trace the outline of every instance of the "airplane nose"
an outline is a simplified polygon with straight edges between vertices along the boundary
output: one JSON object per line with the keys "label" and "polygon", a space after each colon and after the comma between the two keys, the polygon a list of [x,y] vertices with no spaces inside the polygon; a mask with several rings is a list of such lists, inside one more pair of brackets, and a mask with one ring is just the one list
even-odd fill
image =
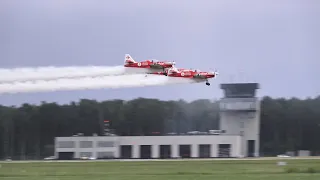
{"label": "airplane nose", "polygon": [[218,75],[218,72],[210,72],[210,74],[214,76]]}

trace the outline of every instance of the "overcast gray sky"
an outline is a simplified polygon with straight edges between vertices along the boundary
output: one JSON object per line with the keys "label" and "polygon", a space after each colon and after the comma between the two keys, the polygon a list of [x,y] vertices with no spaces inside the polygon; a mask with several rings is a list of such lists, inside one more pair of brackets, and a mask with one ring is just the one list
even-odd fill
{"label": "overcast gray sky", "polygon": [[319,70],[320,64],[320,1],[316,0],[140,0],[32,0],[25,1],[12,0],[0,0],[0,67],[44,66],[53,65],[59,66],[82,65],[118,65],[123,63],[124,53],[130,53],[136,61],[151,58],[162,60],[176,60],[177,67],[188,68],[196,68],[202,70],[212,70],[216,69],[220,72],[220,76],[211,82],[212,86],[208,87],[203,83],[190,85],[178,85],[110,90],[100,90],[40,93],[8,95],[0,95],[0,105],[19,104],[26,102],[35,103],[43,101],[66,103],[84,98],[102,100],[119,98],[124,99],[132,99],[138,97],[193,100],[201,98],[212,99],[222,97],[222,92],[219,88],[220,83],[251,81],[260,83],[262,89],[258,92],[258,96],[289,97],[294,96],[304,98],[309,96],[313,97],[320,94]]}

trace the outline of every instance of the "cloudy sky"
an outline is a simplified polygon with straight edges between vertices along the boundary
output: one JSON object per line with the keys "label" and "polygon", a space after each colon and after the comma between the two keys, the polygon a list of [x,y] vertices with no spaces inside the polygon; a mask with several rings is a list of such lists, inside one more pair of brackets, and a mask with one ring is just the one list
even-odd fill
{"label": "cloudy sky", "polygon": [[66,103],[84,98],[101,100],[112,99],[132,99],[138,97],[193,100],[201,98],[213,99],[222,97],[222,92],[219,88],[219,83],[240,82],[257,82],[261,84],[258,96],[268,95],[275,97],[313,97],[320,94],[320,20],[320,1],[316,0],[120,0],[114,1],[106,0],[0,0],[0,67],[44,66],[53,65],[60,66],[83,65],[118,65],[123,63],[124,53],[130,53],[136,61],[151,58],[176,61],[178,67],[187,68],[196,68],[202,70],[219,70],[220,76],[216,79],[211,81],[212,86],[208,87],[203,83],[194,85],[174,85],[163,87],[150,87],[126,89],[39,93],[8,95],[0,95],[0,104],[20,104],[25,102],[36,103],[43,101]]}

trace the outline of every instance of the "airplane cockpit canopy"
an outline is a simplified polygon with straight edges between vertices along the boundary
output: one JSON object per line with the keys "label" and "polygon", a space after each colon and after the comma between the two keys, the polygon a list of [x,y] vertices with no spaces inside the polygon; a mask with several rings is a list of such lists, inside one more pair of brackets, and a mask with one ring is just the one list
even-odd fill
{"label": "airplane cockpit canopy", "polygon": [[171,67],[168,71],[169,74],[173,74],[171,73],[176,72],[178,71],[177,68],[173,67],[172,69]]}
{"label": "airplane cockpit canopy", "polygon": [[173,71],[177,71],[179,70],[175,67],[172,67],[171,70]]}

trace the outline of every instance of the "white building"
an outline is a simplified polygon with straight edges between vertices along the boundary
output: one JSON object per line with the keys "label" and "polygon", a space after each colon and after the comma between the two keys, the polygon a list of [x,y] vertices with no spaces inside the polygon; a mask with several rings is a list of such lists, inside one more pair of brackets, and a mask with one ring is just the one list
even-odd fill
{"label": "white building", "polygon": [[56,137],[56,149],[55,156],[64,159],[85,157],[108,158],[123,158],[127,159],[132,158],[168,158],[191,157],[197,158],[198,157],[208,158],[213,157],[237,157],[241,156],[241,136],[210,135],[195,135],[191,136],[103,136],[81,137]]}
{"label": "white building", "polygon": [[83,156],[89,157],[104,158],[108,157],[111,158],[167,158],[190,157],[228,157],[259,156],[260,111],[260,101],[255,97],[255,93],[259,86],[257,83],[243,83],[241,84],[222,84],[220,88],[224,90],[225,95],[220,101],[220,130],[224,131],[223,135],[203,135],[181,136],[132,136],[128,137],[122,136],[103,136],[99,137],[95,136],[89,137],[56,137],[55,155],[63,159],[74,158],[79,158]]}

